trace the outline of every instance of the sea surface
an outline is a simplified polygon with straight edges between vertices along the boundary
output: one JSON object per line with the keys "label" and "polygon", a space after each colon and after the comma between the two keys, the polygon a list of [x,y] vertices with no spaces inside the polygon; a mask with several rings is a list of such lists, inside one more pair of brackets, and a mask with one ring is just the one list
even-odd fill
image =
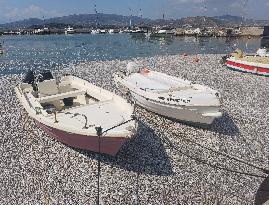
{"label": "sea surface", "polygon": [[0,56],[0,74],[22,73],[29,69],[37,70],[50,69],[59,69],[65,66],[82,62],[89,61],[124,59],[130,59],[138,57],[150,57],[158,55],[180,55],[184,53],[191,54],[226,54],[232,51],[236,48],[240,48],[247,52],[254,53],[261,45],[261,38],[206,38],[184,37],[154,38],[149,39],[140,35],[120,34],[102,34],[98,35],[84,34],[76,35],[46,35],[40,36],[36,35],[26,36],[0,36],[0,40],[3,44],[4,51],[4,55]]}

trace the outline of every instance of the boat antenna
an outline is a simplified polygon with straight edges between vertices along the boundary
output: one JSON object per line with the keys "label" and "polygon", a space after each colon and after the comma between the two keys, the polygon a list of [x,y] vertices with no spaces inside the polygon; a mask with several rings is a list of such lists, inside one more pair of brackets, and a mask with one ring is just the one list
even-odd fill
{"label": "boat antenna", "polygon": [[143,15],[141,7],[139,10],[139,15],[141,20],[141,24],[143,24]]}
{"label": "boat antenna", "polygon": [[99,25],[99,18],[96,4],[94,4],[94,11],[96,15],[96,27],[100,26]]}
{"label": "boat antenna", "polygon": [[163,26],[165,25],[165,3],[163,2],[164,3],[160,6],[162,7],[160,11],[161,13],[162,11],[162,24],[164,24],[160,26],[162,27]]}
{"label": "boat antenna", "polygon": [[132,10],[133,9],[129,8],[130,14],[129,27],[131,30],[132,28]]}
{"label": "boat antenna", "polygon": [[247,18],[246,17],[246,9],[248,2],[248,0],[241,0],[241,4],[239,4],[243,6],[241,7],[242,9],[241,24],[242,27],[244,21],[246,23]]}
{"label": "boat antenna", "polygon": [[206,17],[205,19],[206,15],[206,14],[208,10],[205,0],[202,1],[203,6],[202,4],[202,10],[203,14],[201,15],[205,16],[203,18],[204,22],[206,22]]}

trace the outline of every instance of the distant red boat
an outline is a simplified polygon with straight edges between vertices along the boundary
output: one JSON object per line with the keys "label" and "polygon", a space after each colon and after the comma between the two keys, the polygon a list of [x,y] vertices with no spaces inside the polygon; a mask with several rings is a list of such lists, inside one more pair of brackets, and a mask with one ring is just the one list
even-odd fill
{"label": "distant red boat", "polygon": [[235,70],[256,74],[258,75],[269,76],[269,55],[266,53],[265,52],[262,56],[258,54],[259,55],[243,55],[240,50],[236,50],[235,53],[230,54],[232,55],[232,56],[228,58],[226,63],[228,68]]}

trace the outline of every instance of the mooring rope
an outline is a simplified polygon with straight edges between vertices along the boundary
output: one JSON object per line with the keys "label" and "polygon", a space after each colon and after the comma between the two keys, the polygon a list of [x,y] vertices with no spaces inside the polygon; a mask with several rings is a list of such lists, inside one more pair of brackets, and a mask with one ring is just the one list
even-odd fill
{"label": "mooring rope", "polygon": [[134,120],[136,120],[136,119],[133,115],[132,119],[130,119],[121,123],[118,124],[102,132],[101,135],[103,135],[103,134],[108,132],[109,131],[114,129],[118,127],[128,123]]}
{"label": "mooring rope", "polygon": [[[203,159],[198,158],[189,154],[186,152],[182,151],[182,149],[176,146],[168,137],[164,136],[164,132],[162,132],[160,133],[163,137],[160,136],[161,142],[162,140],[164,144],[166,144],[171,148],[179,152],[189,158],[200,163],[207,165],[216,169],[224,170],[230,172],[238,174],[250,176],[260,178],[266,178],[267,176],[246,172],[235,170],[229,168],[216,165],[209,162]],[[244,164],[250,167],[257,169],[266,174],[269,174],[269,170],[263,167],[258,166],[239,158],[239,157],[231,155],[221,152],[209,147],[207,147],[196,142],[192,140],[184,138],[176,133],[171,133],[173,134],[180,137],[182,139],[187,142],[189,142],[209,151],[228,158],[240,163]],[[144,123],[143,121],[139,120],[139,118],[135,117],[136,120],[141,122]]]}
{"label": "mooring rope", "polygon": [[[179,135],[175,135],[178,136],[183,140],[190,143],[194,144],[202,148],[210,151],[217,154],[228,158],[238,162],[254,168],[259,170],[266,174],[269,174],[269,170],[263,167],[258,166],[244,160],[239,158],[239,157],[225,153],[221,152],[209,147],[205,146],[194,141],[190,139],[185,138]],[[175,134],[174,132],[173,134]]]}
{"label": "mooring rope", "polygon": [[238,174],[250,176],[255,177],[262,178],[266,178],[266,176],[255,174],[247,172],[240,171],[227,168],[228,167],[223,167],[216,165],[213,164],[203,159],[198,158],[191,155],[181,150],[183,149],[179,148],[176,146],[174,144],[171,140],[168,139],[168,137],[163,136],[163,138],[162,138],[165,143],[166,144],[171,148],[179,152],[189,158],[200,163],[207,165],[216,169],[224,170],[230,172]]}

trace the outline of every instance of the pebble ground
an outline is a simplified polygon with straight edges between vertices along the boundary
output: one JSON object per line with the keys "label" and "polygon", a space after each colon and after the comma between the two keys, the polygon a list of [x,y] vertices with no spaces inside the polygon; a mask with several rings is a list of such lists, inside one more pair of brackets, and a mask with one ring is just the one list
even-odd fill
{"label": "pebble ground", "polygon": [[[220,55],[199,55],[200,62],[193,62],[193,56],[184,56],[177,55],[173,56],[156,56],[156,70],[203,84],[220,91],[223,98],[222,110],[225,115],[208,128],[200,128],[187,125],[164,118],[137,107],[136,114],[140,119],[138,132],[136,136],[124,145],[116,157],[101,155],[101,177],[100,188],[101,204],[230,204],[260,204],[268,198],[268,192],[264,191],[269,184],[267,176],[259,170],[211,152],[204,148],[188,141],[189,139],[199,144],[237,157],[258,166],[268,168],[269,149],[268,145],[269,121],[269,78],[229,70],[219,63]],[[21,75],[1,75],[0,80],[0,135],[0,204],[43,204],[47,205],[56,204],[96,204],[97,190],[97,176],[98,154],[71,148],[49,137],[30,120],[24,123],[26,114],[20,106],[13,89],[20,80]],[[125,69],[127,61],[116,61],[90,62],[72,65],[59,69],[56,75],[69,72],[90,81],[103,88],[118,92],[112,80],[113,73],[119,69]],[[132,59],[142,65],[147,65],[150,60],[146,58]],[[261,176],[254,177],[225,170],[245,172]],[[172,147],[167,141],[167,137],[171,143]]]}

